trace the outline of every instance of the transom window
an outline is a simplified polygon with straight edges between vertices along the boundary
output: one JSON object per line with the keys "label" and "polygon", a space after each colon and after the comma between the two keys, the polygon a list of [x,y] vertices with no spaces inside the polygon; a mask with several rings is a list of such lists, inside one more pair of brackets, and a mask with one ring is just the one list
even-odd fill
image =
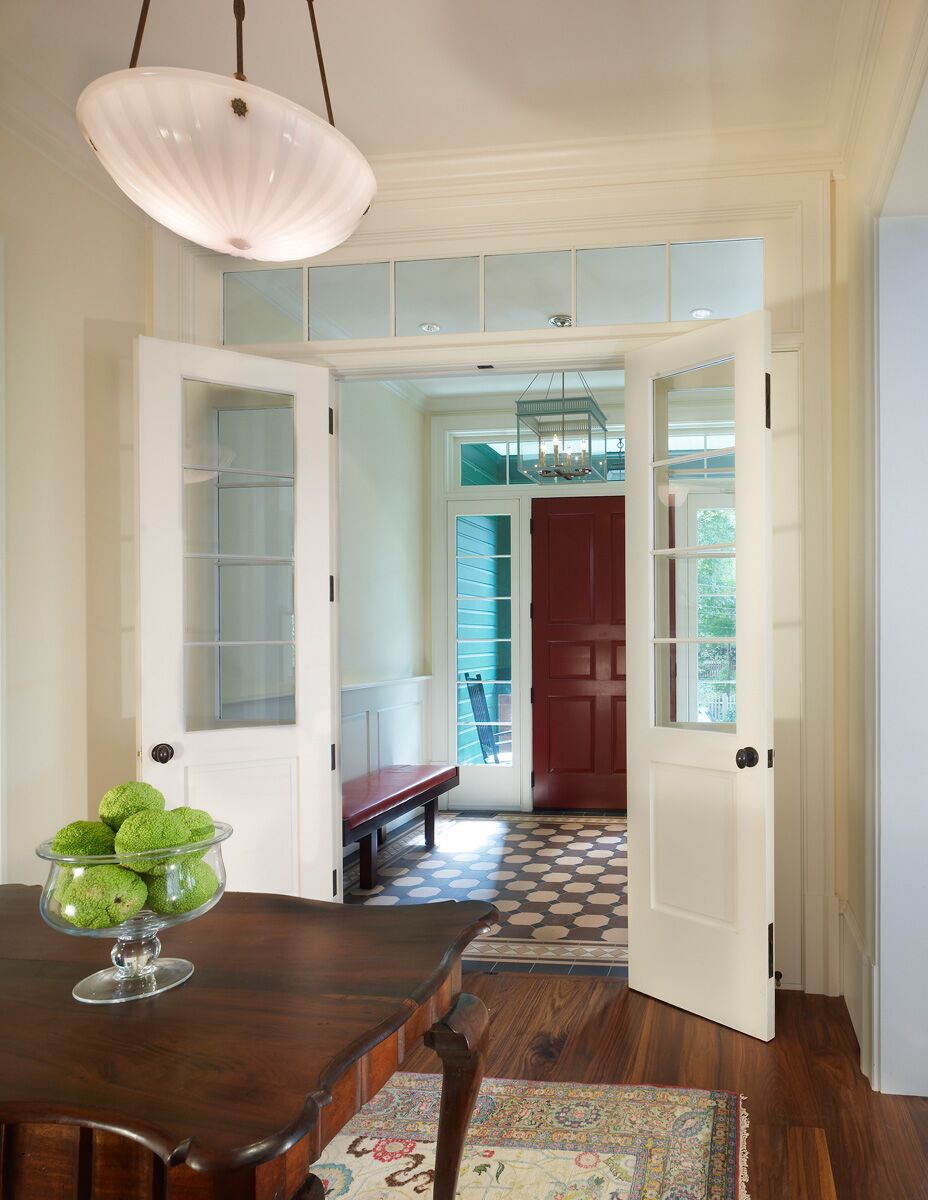
{"label": "transom window", "polygon": [[599,247],[300,267],[237,269],[223,274],[223,344],[252,345],[548,329],[554,337],[567,326],[592,327],[724,319],[764,307],[764,242],[762,238],[737,239]]}

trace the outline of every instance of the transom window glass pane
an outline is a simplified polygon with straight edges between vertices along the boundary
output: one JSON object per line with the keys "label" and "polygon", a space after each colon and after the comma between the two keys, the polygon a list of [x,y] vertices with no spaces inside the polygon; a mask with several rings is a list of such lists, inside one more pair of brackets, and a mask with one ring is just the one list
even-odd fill
{"label": "transom window glass pane", "polygon": [[475,332],[479,330],[479,258],[467,258],[405,261],[395,263],[396,335],[401,336],[427,336],[431,334]]}
{"label": "transom window glass pane", "polygon": [[667,320],[666,301],[666,245],[632,246],[577,251],[577,323],[581,326],[663,322]]}
{"label": "transom window glass pane", "polygon": [[737,715],[736,640],[736,536],[733,360],[727,360],[655,380],[653,387],[653,457],[651,469],[654,500],[651,537],[655,604],[654,620],[655,718],[659,726],[686,725],[702,729],[735,723]]}
{"label": "transom window glass pane", "polygon": [[184,382],[185,701],[187,730],[288,723],[295,721],[294,496],[293,396],[188,380]]}
{"label": "transom window glass pane", "polygon": [[[459,479],[462,487],[479,487],[509,485],[535,485],[535,481],[521,473],[518,468],[517,442],[513,438],[506,441],[482,442],[461,442]],[[607,437],[607,478],[608,482],[625,481],[625,441],[621,431],[610,430]]]}
{"label": "transom window glass pane", "polygon": [[680,243],[671,245],[671,320],[717,319],[733,317],[764,308],[764,239],[738,239],[719,241]]}
{"label": "transom window glass pane", "polygon": [[512,765],[512,681],[511,518],[507,515],[468,515],[455,518],[456,644],[457,761],[463,765]]}
{"label": "transom window glass pane", "polygon": [[571,315],[570,251],[496,255],[487,256],[484,261],[485,313],[485,330],[492,331],[532,329],[549,327],[551,317]]}
{"label": "transom window glass pane", "polygon": [[298,342],[304,339],[302,272],[300,268],[273,269],[223,273],[223,342],[227,345],[239,345]]}
{"label": "transom window glass pane", "polygon": [[507,484],[507,461],[508,447],[506,442],[496,443],[472,443],[466,442],[461,444],[461,486],[482,486]]}
{"label": "transom window glass pane", "polygon": [[390,283],[388,262],[340,266],[322,266],[309,268],[309,338],[313,340],[383,337],[390,335]]}

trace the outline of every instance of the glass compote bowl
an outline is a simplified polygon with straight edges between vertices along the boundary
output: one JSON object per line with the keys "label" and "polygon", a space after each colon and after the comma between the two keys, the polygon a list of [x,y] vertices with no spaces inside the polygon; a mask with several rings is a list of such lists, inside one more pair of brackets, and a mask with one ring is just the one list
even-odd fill
{"label": "glass compote bowl", "polygon": [[[48,840],[37,847],[36,854],[50,863],[49,875],[40,900],[40,915],[54,930],[71,935],[114,939],[111,955],[113,966],[86,977],[72,988],[75,999],[89,1004],[118,1003],[157,995],[186,981],[195,971],[192,962],[177,958],[160,958],[159,931],[198,918],[216,905],[224,892],[226,879],[221,844],[232,834],[232,827],[217,820],[213,838],[181,846],[121,854],[75,856],[56,853]],[[125,897],[112,887],[113,875],[90,874],[98,868],[121,868],[130,874],[114,876],[127,885]],[[140,879],[147,889],[142,907],[124,920],[112,920],[121,903],[128,910],[138,903]],[[98,901],[102,883],[105,894],[104,901]]]}

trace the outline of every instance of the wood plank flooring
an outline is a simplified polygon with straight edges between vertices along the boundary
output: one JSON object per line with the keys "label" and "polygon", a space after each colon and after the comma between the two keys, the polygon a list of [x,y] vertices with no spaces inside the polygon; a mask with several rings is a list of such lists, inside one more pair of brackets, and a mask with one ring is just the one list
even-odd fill
{"label": "wood plank flooring", "polygon": [[[633,1082],[737,1090],[746,1096],[750,1121],[750,1193],[752,1200],[928,1200],[928,1100],[874,1094],[858,1068],[858,1047],[843,1000],[783,991],[777,998],[777,1038],[766,1045],[630,991],[625,984],[607,978],[467,973],[464,987],[484,998],[492,1020],[488,1076],[597,1083]],[[420,1047],[402,1064],[405,1070],[436,1071],[437,1059]]]}

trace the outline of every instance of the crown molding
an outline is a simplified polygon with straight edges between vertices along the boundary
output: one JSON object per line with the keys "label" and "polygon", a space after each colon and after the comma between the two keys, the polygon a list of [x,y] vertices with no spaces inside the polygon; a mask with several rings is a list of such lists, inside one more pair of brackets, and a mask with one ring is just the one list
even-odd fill
{"label": "crown molding", "polygon": [[[878,57],[881,33],[894,0],[843,0],[830,70],[824,118],[820,121],[716,130],[680,131],[660,135],[528,143],[434,153],[386,155],[370,159],[378,181],[377,209],[414,200],[461,198],[492,195],[568,192],[614,186],[819,171],[842,178],[853,154]],[[0,124],[68,173],[118,207],[143,221],[148,219],[114,186],[81,139],[71,107],[33,81],[11,59],[0,55]]]}
{"label": "crown molding", "polygon": [[79,133],[74,113],[69,107],[22,72],[17,65],[5,56],[0,56],[0,125],[59,168],[125,213],[143,223],[149,223],[149,218],[119,190],[99,164]]}
{"label": "crown molding", "polygon": [[442,154],[373,157],[370,161],[379,183],[375,207],[409,200],[534,192],[567,192],[607,187],[725,177],[834,171],[841,166],[840,153],[823,125],[810,124],[701,133],[563,143],[536,143]]}
{"label": "crown molding", "polygon": [[897,165],[900,159],[913,116],[923,88],[928,80],[928,4],[924,4],[916,31],[910,41],[909,59],[898,75],[896,92],[891,108],[895,118],[884,139],[882,152],[874,168],[868,200],[869,210],[877,214],[882,210]]}

